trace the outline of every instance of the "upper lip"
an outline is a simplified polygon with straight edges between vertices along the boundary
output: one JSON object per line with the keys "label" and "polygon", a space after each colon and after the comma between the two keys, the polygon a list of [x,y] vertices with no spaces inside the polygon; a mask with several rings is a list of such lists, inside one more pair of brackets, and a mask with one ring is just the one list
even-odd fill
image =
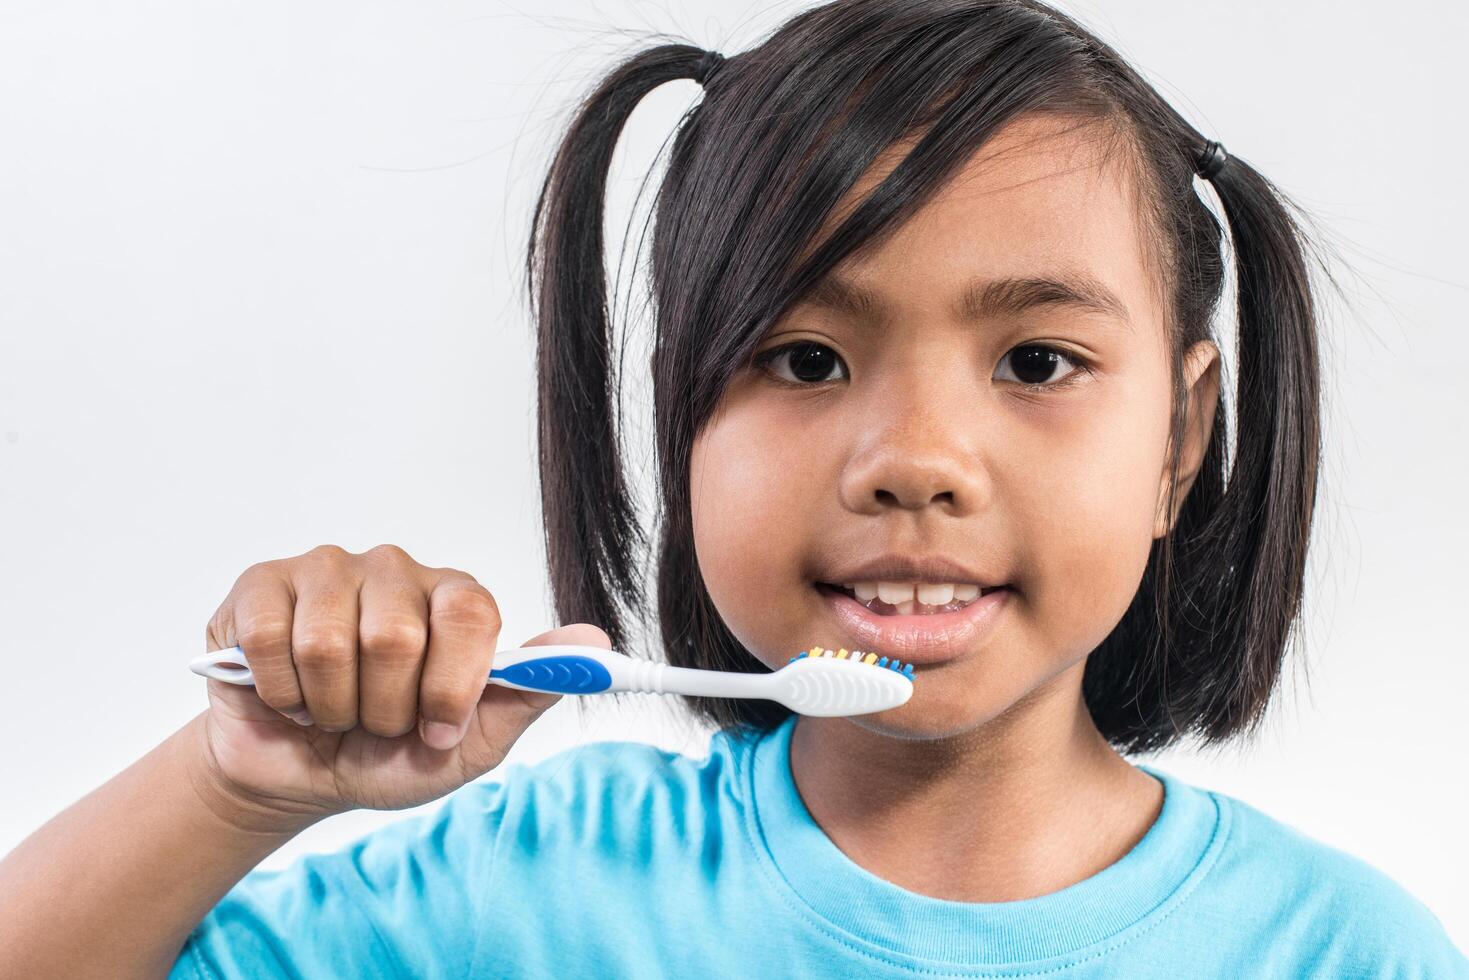
{"label": "upper lip", "polygon": [[987,588],[1005,584],[997,578],[985,574],[962,563],[940,555],[921,555],[888,553],[860,563],[844,567],[832,577],[819,580],[825,584],[840,585],[862,582],[927,583],[932,584],[972,584]]}

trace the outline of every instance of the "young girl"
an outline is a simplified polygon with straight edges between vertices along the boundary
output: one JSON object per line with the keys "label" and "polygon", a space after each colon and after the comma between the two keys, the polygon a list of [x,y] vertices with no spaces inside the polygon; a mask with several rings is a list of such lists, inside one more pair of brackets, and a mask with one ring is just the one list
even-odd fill
{"label": "young girl", "polygon": [[[642,96],[671,79],[697,78],[706,94],[681,125],[657,200],[652,272],[658,326],[653,361],[660,496],[655,618],[668,663],[737,672],[776,668],[812,644],[860,649],[916,664],[912,700],[896,709],[848,718],[796,717],[772,701],[690,700],[717,729],[705,760],[622,741],[581,747],[473,784],[556,697],[484,686],[500,623],[492,595],[462,571],[422,566],[392,546],[356,555],[331,547],[249,568],[209,624],[208,648],[244,647],[256,688],[209,682],[210,708],[150,755],[33,835],[0,868],[6,911],[0,934],[16,976],[328,977],[685,976],[1449,977],[1469,971],[1433,914],[1383,874],[1239,802],[1125,758],[1193,736],[1215,743],[1252,732],[1273,691],[1297,615],[1318,470],[1317,321],[1300,233],[1277,190],[1246,162],[1196,131],[1107,46],[1038,0],[843,0],[798,15],[758,47],[728,59],[684,44],[659,45],[619,65],[586,100],[557,154],[538,205],[529,266],[539,325],[541,471],[557,629],[532,640],[626,647],[628,618],[646,613],[637,561],[646,543],[622,476],[603,264],[603,190],[617,135]],[[293,834],[334,812],[412,806],[453,792],[445,806],[279,872],[248,871]],[[1204,202],[1209,182],[1231,233],[1237,273],[1238,391],[1232,455],[1212,320],[1224,283],[1223,230]]]}

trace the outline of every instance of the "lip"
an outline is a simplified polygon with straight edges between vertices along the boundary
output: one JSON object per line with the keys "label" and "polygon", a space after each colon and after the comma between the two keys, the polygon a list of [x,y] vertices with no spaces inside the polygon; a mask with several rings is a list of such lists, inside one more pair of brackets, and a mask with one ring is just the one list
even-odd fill
{"label": "lip", "polygon": [[916,615],[877,615],[844,593],[821,589],[817,590],[851,641],[853,648],[920,665],[934,664],[957,658],[988,637],[994,630],[1000,614],[1009,602],[1013,589],[1004,586],[982,595],[965,607],[951,612]]}
{"label": "lip", "polygon": [[1004,578],[988,577],[979,571],[942,555],[923,555],[910,552],[889,552],[862,563],[837,570],[823,569],[823,581],[838,583],[886,581],[893,582],[970,583],[986,587],[1004,584]]}

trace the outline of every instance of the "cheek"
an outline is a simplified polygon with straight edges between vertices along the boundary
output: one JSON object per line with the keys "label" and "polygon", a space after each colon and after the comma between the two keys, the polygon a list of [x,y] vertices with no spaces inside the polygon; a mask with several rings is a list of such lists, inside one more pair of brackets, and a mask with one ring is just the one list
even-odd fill
{"label": "cheek", "polygon": [[717,415],[695,440],[691,456],[690,487],[693,534],[698,564],[710,597],[728,627],[747,648],[758,654],[774,650],[789,608],[796,609],[802,597],[792,594],[791,569],[798,564],[797,543],[802,540],[800,529],[810,524],[801,511],[802,496],[792,484],[802,464],[798,441],[785,438],[761,414],[728,412]]}
{"label": "cheek", "polygon": [[1046,452],[1033,455],[1024,474],[1025,490],[1015,498],[1029,501],[1023,520],[1027,545],[1026,567],[1037,575],[1030,595],[1056,648],[1083,655],[1100,643],[1118,622],[1138,589],[1149,556],[1166,434],[1166,407],[1141,399],[1113,404],[1096,412],[1077,413],[1067,426],[1049,429]]}

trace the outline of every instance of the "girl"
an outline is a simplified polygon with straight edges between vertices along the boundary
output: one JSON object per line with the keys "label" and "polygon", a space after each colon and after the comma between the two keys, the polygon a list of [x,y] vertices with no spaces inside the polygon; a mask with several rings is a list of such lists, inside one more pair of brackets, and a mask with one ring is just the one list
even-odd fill
{"label": "girl", "polygon": [[[692,710],[718,727],[705,760],[625,742],[584,746],[471,786],[555,698],[483,685],[500,622],[491,595],[461,571],[424,567],[391,546],[355,556],[333,547],[248,569],[210,623],[209,649],[242,645],[256,674],[256,691],[210,681],[211,709],[126,773],[48,825],[5,861],[6,943],[24,975],[321,976],[1461,976],[1469,967],[1430,912],[1383,874],[1236,801],[1126,759],[1194,735],[1211,744],[1251,733],[1271,695],[1296,621],[1316,484],[1319,430],[1316,317],[1300,233],[1278,191],[1248,164],[1193,129],[1104,43],[1037,0],[845,0],[798,15],[760,46],[729,59],[678,43],[648,49],[617,67],[586,100],[558,151],[537,206],[529,268],[539,325],[541,471],[552,587],[561,628],[530,641],[624,644],[646,604],[636,563],[646,541],[622,478],[603,266],[603,187],[617,137],[641,97],[667,80],[697,78],[706,97],[682,122],[657,200],[652,271],[658,328],[652,361],[661,500],[656,607],[663,655],[674,665],[741,671],[776,668],[811,642],[859,648],[917,664],[913,698],[898,709],[849,718],[797,718],[772,702],[693,699]],[[411,806],[456,790],[445,806],[279,872],[245,872],[304,825],[348,808]],[[1232,461],[1211,322],[1223,285],[1222,234],[1193,176],[1213,184],[1237,255],[1238,396]],[[49,940],[58,922],[88,940],[66,949]]]}

